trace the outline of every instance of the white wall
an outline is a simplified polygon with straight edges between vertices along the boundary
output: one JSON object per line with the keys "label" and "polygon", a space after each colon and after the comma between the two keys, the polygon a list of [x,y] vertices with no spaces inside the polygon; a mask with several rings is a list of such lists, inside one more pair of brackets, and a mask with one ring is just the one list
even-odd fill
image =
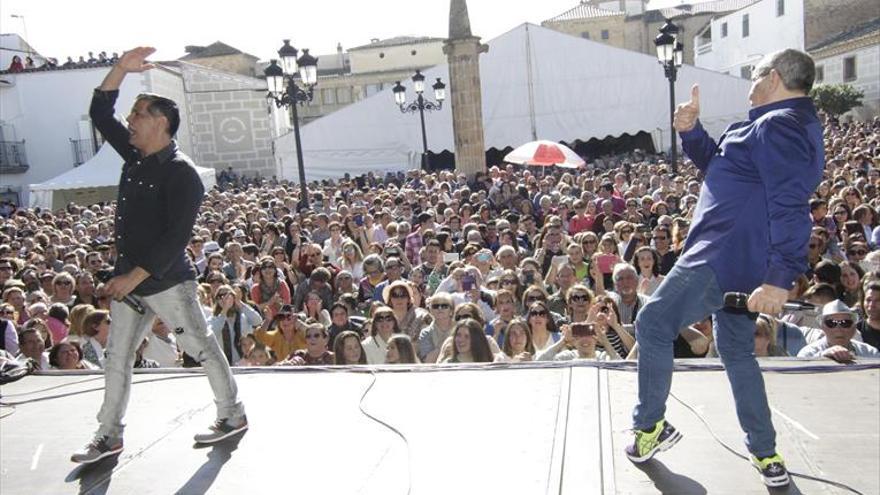
{"label": "white wall", "polygon": [[[28,204],[28,185],[42,182],[74,168],[74,158],[69,139],[80,139],[81,120],[89,120],[88,113],[93,89],[99,86],[110,67],[93,68],[28,72],[4,76],[14,84],[9,87],[0,87],[0,123],[7,134],[4,138],[8,140],[24,141],[29,170],[21,174],[3,174],[0,178],[0,186],[20,192],[21,204]],[[143,74],[129,74],[123,83],[116,106],[117,116],[124,118],[128,114],[136,96],[143,92],[167,92],[179,86],[179,92],[172,95],[179,104],[183,99],[182,83],[174,83],[175,74],[157,68],[151,76],[157,83],[155,89]],[[181,129],[188,129],[186,121],[182,119]],[[187,132],[186,141],[190,141]]]}
{"label": "white wall", "polygon": [[[851,112],[857,119],[867,120],[880,114],[880,45],[875,45],[816,60],[817,68],[822,67],[824,71],[824,79],[821,83],[833,84],[845,82],[864,92],[863,106],[855,109]],[[843,81],[843,59],[856,56],[856,79],[851,81]]]}
{"label": "white wall", "polygon": [[[755,66],[765,54],[787,48],[804,49],[804,11],[803,0],[785,0],[785,14],[777,17],[777,0],[761,0],[761,1],[728,15],[716,18],[711,21],[711,43],[701,45],[700,37],[696,36],[687,41],[694,45],[696,66],[740,77],[742,67],[748,65]],[[749,37],[742,38],[742,19],[747,13],[749,17]],[[727,37],[722,37],[722,25],[727,22]]]}

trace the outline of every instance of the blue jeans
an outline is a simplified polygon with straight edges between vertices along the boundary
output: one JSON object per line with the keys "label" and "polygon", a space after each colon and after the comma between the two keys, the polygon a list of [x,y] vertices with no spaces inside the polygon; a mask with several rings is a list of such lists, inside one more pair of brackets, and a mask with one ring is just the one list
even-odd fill
{"label": "blue jeans", "polygon": [[639,400],[633,412],[633,424],[636,429],[650,430],[665,415],[665,404],[670,391],[673,367],[673,344],[681,329],[712,314],[716,348],[724,366],[732,389],[738,418],[742,428],[746,433],[746,445],[750,452],[760,458],[775,454],[775,435],[761,372],[754,355],[755,320],[745,314],[735,314],[723,310],[723,294],[709,265],[685,268],[676,264],[636,317],[636,338],[639,345],[638,370]]}
{"label": "blue jeans", "polygon": [[105,390],[103,404],[97,417],[99,423],[98,436],[122,437],[124,426],[122,422],[130,396],[133,365],[136,358],[136,350],[150,330],[157,315],[175,334],[180,348],[201,363],[214,393],[219,419],[244,416],[244,409],[237,397],[237,387],[225,356],[219,346],[217,339],[209,332],[205,318],[197,299],[195,281],[185,281],[159,293],[147,296],[135,296],[145,308],[145,314],[141,315],[124,304],[116,301],[111,302],[112,322],[107,344],[105,366]]}

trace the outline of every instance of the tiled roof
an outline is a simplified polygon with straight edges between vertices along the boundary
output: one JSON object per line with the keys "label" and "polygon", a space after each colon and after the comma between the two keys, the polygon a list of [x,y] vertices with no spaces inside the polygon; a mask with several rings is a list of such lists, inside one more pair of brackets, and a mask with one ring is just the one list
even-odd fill
{"label": "tiled roof", "polygon": [[623,12],[609,10],[600,8],[585,4],[580,4],[561,14],[546,20],[545,22],[565,21],[568,20],[585,19],[625,15]]}
{"label": "tiled roof", "polygon": [[366,49],[414,44],[436,42],[445,40],[445,38],[427,37],[401,36],[376,41],[363,45],[347,49],[351,51]]}
{"label": "tiled roof", "polygon": [[834,45],[862,37],[866,35],[880,31],[880,16],[850,29],[834,35],[808,48],[808,51],[816,51]]}
{"label": "tiled roof", "polygon": [[179,60],[188,60],[215,57],[220,56],[242,54],[257,59],[258,57],[245,53],[237,49],[219,41],[218,41],[206,46],[198,46],[194,45],[186,46],[185,50],[188,54],[180,58]]}

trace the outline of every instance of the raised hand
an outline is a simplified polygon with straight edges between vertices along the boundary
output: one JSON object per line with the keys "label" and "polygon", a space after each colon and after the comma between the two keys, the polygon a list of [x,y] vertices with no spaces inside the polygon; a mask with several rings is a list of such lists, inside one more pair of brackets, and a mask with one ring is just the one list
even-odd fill
{"label": "raised hand", "polygon": [[152,47],[145,47],[137,47],[125,52],[120,58],[116,65],[126,72],[142,72],[150,69],[155,68],[155,64],[146,62],[146,58],[154,53],[156,49]]}
{"label": "raised hand", "polygon": [[694,128],[699,117],[700,110],[699,93],[699,85],[693,84],[691,91],[691,98],[687,103],[679,104],[676,109],[673,120],[673,126],[677,132],[684,132],[692,130]]}

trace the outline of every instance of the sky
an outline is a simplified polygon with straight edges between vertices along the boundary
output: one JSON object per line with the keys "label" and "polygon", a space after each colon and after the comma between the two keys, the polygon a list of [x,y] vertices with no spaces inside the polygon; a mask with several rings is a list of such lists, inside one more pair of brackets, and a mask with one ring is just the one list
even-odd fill
{"label": "sky", "polygon": [[[383,39],[402,35],[445,37],[448,33],[449,0],[379,0],[365,1],[343,0],[250,0],[246,2],[225,2],[198,0],[155,0],[136,2],[129,0],[0,0],[0,33],[19,33],[26,38],[38,53],[64,61],[68,55],[76,58],[89,52],[122,52],[134,46],[146,45],[158,48],[153,60],[171,60],[184,56],[186,45],[205,45],[220,41],[265,60],[275,57],[285,37],[297,48],[309,48],[314,55],[336,53],[337,42],[348,48],[369,43],[371,38]],[[579,0],[467,0],[473,33],[487,42],[527,21],[535,24],[564,12],[577,5]],[[651,0],[649,7],[658,8],[684,3],[680,0]]]}

